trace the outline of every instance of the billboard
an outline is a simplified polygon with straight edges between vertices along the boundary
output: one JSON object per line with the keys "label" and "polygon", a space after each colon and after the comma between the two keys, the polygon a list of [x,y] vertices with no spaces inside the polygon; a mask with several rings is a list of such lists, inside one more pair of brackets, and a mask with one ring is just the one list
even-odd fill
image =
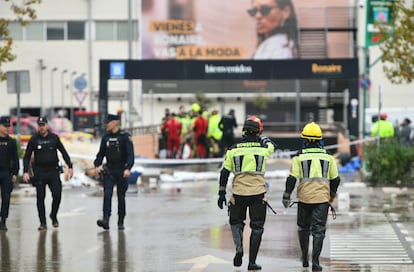
{"label": "billboard", "polygon": [[317,0],[313,1],[303,0],[269,0],[263,1],[241,0],[142,0],[141,43],[141,59],[168,59],[185,60],[190,59],[213,60],[272,59],[325,58],[352,58],[349,52],[354,42],[351,31],[356,26],[350,25],[355,14],[350,10],[349,1],[341,0],[327,1]]}
{"label": "billboard", "polygon": [[393,11],[393,7],[392,7],[394,0],[377,0],[373,1],[371,0],[367,0],[366,17],[366,33],[365,46],[367,47],[377,45],[381,42],[382,36],[379,30],[375,25],[375,23],[388,24],[392,25],[393,17],[394,16]]}

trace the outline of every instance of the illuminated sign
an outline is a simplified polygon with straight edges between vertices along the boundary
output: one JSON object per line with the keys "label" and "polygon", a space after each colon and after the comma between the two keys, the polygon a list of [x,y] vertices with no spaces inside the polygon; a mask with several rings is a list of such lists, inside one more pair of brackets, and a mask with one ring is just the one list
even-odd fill
{"label": "illuminated sign", "polygon": [[240,74],[250,74],[254,71],[253,70],[252,66],[246,66],[242,64],[238,65],[230,66],[219,66],[215,65],[205,64],[205,73],[208,74],[217,74],[215,73],[224,74],[233,74],[231,73]]}
{"label": "illuminated sign", "polygon": [[123,62],[111,62],[110,65],[110,78],[112,78],[121,79],[125,77],[125,63]]}
{"label": "illuminated sign", "polygon": [[312,63],[312,71],[314,74],[323,73],[342,73],[342,65],[331,64],[327,65],[323,65],[315,63]]}

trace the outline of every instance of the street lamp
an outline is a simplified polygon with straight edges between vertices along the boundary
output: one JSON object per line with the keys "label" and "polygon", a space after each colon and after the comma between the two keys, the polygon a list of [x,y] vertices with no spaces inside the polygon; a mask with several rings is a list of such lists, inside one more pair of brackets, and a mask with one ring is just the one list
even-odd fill
{"label": "street lamp", "polygon": [[40,88],[40,116],[43,116],[44,112],[44,108],[43,101],[44,100],[43,95],[43,70],[44,70],[48,67],[44,65],[43,59],[39,59],[38,61],[39,63],[39,68],[40,76],[39,74]]}
{"label": "street lamp", "polygon": [[[67,69],[63,69],[65,70],[61,71],[61,112],[62,116],[60,117],[64,117],[64,93],[65,87],[64,80],[64,76],[68,71]],[[62,127],[63,129],[63,125],[62,124]],[[63,122],[61,123],[63,124]]]}
{"label": "street lamp", "polygon": [[51,119],[53,119],[54,115],[54,71],[55,73],[58,69],[57,67],[53,67],[55,68],[51,69],[51,112],[50,116],[51,114]]}
{"label": "street lamp", "polygon": [[70,90],[70,120],[72,124],[72,128],[74,124],[74,111],[73,98],[74,92],[73,94],[74,80],[74,76],[78,73],[75,71],[74,70],[71,74],[70,82],[69,86]]}

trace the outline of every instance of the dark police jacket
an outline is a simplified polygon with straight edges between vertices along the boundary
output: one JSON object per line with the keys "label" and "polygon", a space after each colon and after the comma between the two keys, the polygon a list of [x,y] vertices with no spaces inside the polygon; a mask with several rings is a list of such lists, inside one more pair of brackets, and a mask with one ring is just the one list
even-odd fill
{"label": "dark police jacket", "polygon": [[17,152],[17,148],[16,141],[12,138],[9,136],[5,136],[7,137],[0,137],[0,171],[9,171],[13,175],[17,175],[19,170],[19,161]]}
{"label": "dark police jacket", "polygon": [[25,155],[23,159],[24,173],[28,172],[29,166],[30,161],[32,153],[34,153],[34,168],[47,169],[58,169],[59,159],[57,153],[58,149],[69,168],[72,168],[71,160],[59,137],[55,134],[49,131],[47,135],[43,137],[38,133],[32,136],[29,141],[26,150]]}
{"label": "dark police jacket", "polygon": [[122,130],[119,130],[115,133],[109,132],[105,134],[102,138],[99,151],[94,162],[94,166],[97,167],[101,165],[103,161],[104,157],[106,157],[106,161],[109,168],[126,169],[131,169],[134,164],[134,153],[133,146],[132,142],[128,133]]}

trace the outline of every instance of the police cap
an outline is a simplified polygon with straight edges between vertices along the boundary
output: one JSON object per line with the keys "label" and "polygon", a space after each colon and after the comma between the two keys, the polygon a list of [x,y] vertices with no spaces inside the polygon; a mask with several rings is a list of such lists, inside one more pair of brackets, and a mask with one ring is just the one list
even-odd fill
{"label": "police cap", "polygon": [[106,123],[108,123],[112,121],[118,121],[120,120],[118,115],[110,114],[108,114],[106,121]]}
{"label": "police cap", "polygon": [[47,124],[48,122],[47,118],[45,117],[39,117],[37,121],[37,122],[39,125],[42,124]]}
{"label": "police cap", "polygon": [[8,116],[1,116],[0,119],[0,124],[4,126],[8,126],[6,127],[10,126],[10,117]]}

